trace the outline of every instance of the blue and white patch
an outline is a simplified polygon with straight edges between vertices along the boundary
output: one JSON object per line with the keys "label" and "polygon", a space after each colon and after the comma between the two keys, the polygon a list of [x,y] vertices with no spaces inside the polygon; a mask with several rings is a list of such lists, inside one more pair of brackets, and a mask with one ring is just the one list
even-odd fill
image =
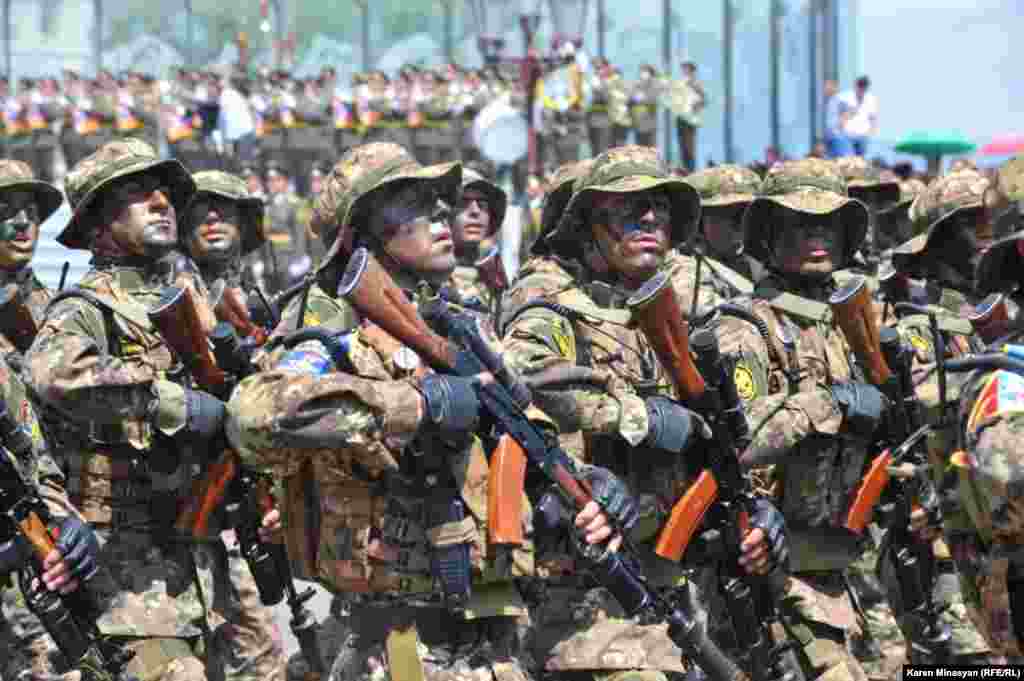
{"label": "blue and white patch", "polygon": [[309,350],[292,350],[285,355],[277,366],[278,370],[320,376],[332,371],[333,363],[328,356]]}

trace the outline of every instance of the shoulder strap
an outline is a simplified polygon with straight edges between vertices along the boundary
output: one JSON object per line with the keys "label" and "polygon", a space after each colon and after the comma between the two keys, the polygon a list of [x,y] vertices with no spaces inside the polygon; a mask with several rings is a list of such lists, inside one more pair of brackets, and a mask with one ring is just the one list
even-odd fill
{"label": "shoulder strap", "polygon": [[87,289],[76,286],[59,293],[48,303],[47,313],[59,302],[69,298],[82,298],[104,311],[108,311],[117,314],[137,326],[147,331],[155,330],[146,310],[142,305],[126,301],[119,301]]}
{"label": "shoulder strap", "polygon": [[773,308],[794,316],[816,322],[830,323],[832,319],[831,310],[827,304],[812,300],[774,289],[759,289],[755,292],[757,297],[763,300]]}
{"label": "shoulder strap", "polygon": [[705,257],[704,262],[715,274],[723,279],[733,288],[744,294],[751,294],[754,290],[754,284],[744,276],[720,262],[712,258]]}

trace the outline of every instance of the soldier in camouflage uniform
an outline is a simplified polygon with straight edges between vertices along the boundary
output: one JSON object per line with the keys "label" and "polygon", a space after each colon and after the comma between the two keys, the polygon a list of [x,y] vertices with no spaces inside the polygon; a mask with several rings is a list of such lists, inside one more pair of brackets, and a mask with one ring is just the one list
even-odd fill
{"label": "soldier in camouflage uniform", "polygon": [[[95,572],[99,545],[95,534],[67,497],[64,474],[47,449],[37,417],[25,386],[14,369],[0,357],[0,399],[17,423],[30,434],[34,449],[25,459],[6,448],[6,443],[0,440],[0,456],[9,458],[25,479],[36,485],[50,516],[50,531],[59,535],[56,550],[44,562],[43,586],[49,590],[69,593],[88,581]],[[5,535],[8,529],[5,525],[0,531],[0,589],[3,595],[3,613],[0,619],[0,637],[5,655],[0,667],[0,675],[8,681],[46,681],[57,678],[67,667],[55,643],[49,636],[36,616],[29,611],[22,594],[20,570],[29,557],[30,546],[21,539],[9,540]]]}
{"label": "soldier in camouflage uniform", "polygon": [[[213,566],[216,592],[210,598],[213,612],[225,619],[225,625],[218,628],[218,642],[223,642],[224,649],[215,651],[224,655],[225,677],[226,681],[284,681],[286,663],[271,609],[260,602],[256,583],[240,552],[234,532],[228,531],[198,549],[210,551],[209,563]],[[182,222],[182,239],[189,254],[196,263],[204,279],[214,291],[230,288],[245,302],[240,269],[242,258],[262,244],[263,202],[249,196],[243,179],[221,171],[203,171],[193,174],[196,190]]]}
{"label": "soldier in camouflage uniform", "polygon": [[[289,304],[261,363],[265,371],[241,382],[230,404],[229,437],[245,461],[283,480],[288,549],[299,577],[314,578],[351,600],[342,616],[342,646],[330,676],[331,680],[485,679],[521,681],[529,676],[529,662],[521,659],[518,622],[528,613],[511,578],[533,574],[532,546],[527,542],[499,565],[485,538],[488,463],[480,439],[473,434],[480,411],[470,378],[444,376],[427,371],[417,355],[333,292],[353,248],[365,245],[414,301],[448,283],[456,261],[448,227],[462,180],[459,164],[421,167],[404,148],[388,143],[373,143],[349,150],[335,166],[314,206],[314,226],[331,248],[314,284]],[[438,598],[430,569],[431,546],[447,546],[469,543],[473,577],[472,594],[461,610],[448,609]],[[466,519],[427,526],[425,492],[446,489],[465,503]],[[636,510],[623,485],[605,472],[589,467],[584,474],[623,509],[617,526],[630,527]],[[587,541],[600,542],[612,535],[608,519],[594,503],[577,515],[577,526],[587,526]],[[523,523],[528,535],[531,523],[529,504],[524,502]],[[490,321],[479,317],[476,325],[485,334]]]}
{"label": "soldier in camouflage uniform", "polygon": [[478,270],[477,262],[496,247],[507,206],[507,196],[501,188],[473,170],[464,167],[462,177],[462,189],[452,222],[452,234],[457,262],[453,277],[457,292],[466,304],[479,306],[493,311],[496,298],[502,293],[493,287],[494,282]]}
{"label": "soldier in camouflage uniform", "polygon": [[[961,390],[957,437],[961,448],[947,462],[955,473],[942,493],[943,502],[956,502],[962,523],[954,524],[947,519],[944,531],[959,573],[967,612],[990,646],[994,663],[1024,665],[1024,568],[1020,548],[1024,543],[1022,481],[1021,417],[1022,371],[1018,368],[997,369],[988,367],[969,374]],[[1012,292],[1019,304],[1024,265],[1022,232],[996,242],[979,260],[976,278],[979,293]],[[1012,322],[1010,333],[999,340],[1019,349],[1022,338],[1020,317]]]}
{"label": "soldier in camouflage uniform", "polygon": [[896,202],[878,209],[876,213],[876,225],[877,245],[879,252],[883,254],[883,260],[887,259],[885,253],[892,248],[908,240],[914,236],[913,228],[914,224],[909,215],[909,209],[915,198],[925,190],[926,186],[922,181],[915,178],[899,181],[899,198]]}
{"label": "soldier in camouflage uniform", "polygon": [[[35,180],[29,166],[20,160],[0,159],[0,284],[4,301],[13,300],[15,305],[23,306],[35,322],[34,326],[18,328],[19,319],[10,308],[6,308],[0,321],[0,353],[7,359],[3,369],[19,373],[23,364],[23,354],[34,338],[35,327],[41,324],[45,307],[54,294],[35,277],[31,264],[39,238],[39,225],[57,210],[63,199],[59,190],[48,183]],[[24,669],[31,669],[37,676],[51,669],[56,649],[45,633],[39,620],[28,611],[19,589],[3,589],[3,610],[10,630],[3,633],[3,638],[12,635],[17,650],[30,651],[33,661],[25,664]],[[7,384],[18,381],[11,377]],[[7,665],[10,670],[19,667]],[[21,415],[20,410],[11,412]]]}
{"label": "soldier in camouflage uniform", "polygon": [[[3,291],[3,300],[15,299],[26,306],[37,325],[41,324],[44,310],[53,294],[35,276],[31,264],[38,242],[40,225],[58,209],[64,198],[56,187],[35,179],[28,165],[17,160],[0,160],[0,267],[0,285]],[[13,353],[22,354],[33,341],[31,330],[25,329],[23,334],[13,327],[13,313],[9,311],[5,314],[12,322],[0,321],[0,353],[8,357]],[[19,356],[13,363],[17,368],[21,364]]]}
{"label": "soldier in camouflage uniform", "polygon": [[753,313],[760,318],[760,327],[734,316],[723,316],[718,326],[722,354],[735,361],[734,377],[738,393],[746,405],[755,437],[742,458],[780,504],[791,537],[793,573],[780,612],[790,636],[801,644],[800,656],[808,679],[865,680],[865,671],[847,650],[848,638],[859,633],[858,617],[848,595],[844,571],[862,553],[863,541],[841,526],[860,480],[873,436],[887,408],[885,399],[875,387],[859,382],[846,339],[833,324],[827,299],[834,287],[833,273],[848,264],[864,239],[869,221],[868,209],[847,195],[846,185],[831,163],[816,158],[777,164],[769,172],[744,217],[746,251],[768,269],[754,292]]}
{"label": "soldier in camouflage uniform", "polygon": [[179,271],[177,213],[185,210],[195,186],[186,170],[177,161],[161,161],[147,144],[133,138],[110,142],[79,163],[66,177],[65,187],[74,214],[57,241],[70,248],[92,250],[92,269],[77,286],[50,304],[43,325],[25,360],[28,385],[61,421],[70,497],[94,526],[103,542],[99,571],[91,583],[101,602],[100,629],[137,652],[127,671],[145,678],[202,680],[207,677],[200,656],[200,637],[208,625],[203,593],[210,593],[209,569],[171,529],[192,461],[202,462],[222,426],[224,405],[210,394],[192,388],[181,378],[180,361],[168,347],[147,315],[171,283],[191,287],[200,306],[207,304],[203,282],[186,270]]}
{"label": "soldier in camouflage uniform", "polygon": [[[565,167],[545,205],[544,254],[531,260],[506,298],[508,320],[503,329],[508,364],[533,380],[535,403],[558,423],[561,438],[582,433],[584,461],[606,467],[626,478],[640,500],[641,518],[633,534],[652,585],[663,590],[679,589],[690,596],[683,568],[653,555],[653,542],[674,503],[693,480],[682,454],[688,445],[692,415],[671,399],[667,377],[642,333],[625,326],[630,314],[621,307],[626,298],[659,269],[676,267],[668,257],[671,247],[688,240],[700,219],[700,201],[694,189],[669,175],[652,148],[623,146],[600,155],[589,168]],[[666,637],[664,628],[630,622],[603,589],[590,589],[557,535],[546,526],[537,529],[538,571],[546,586],[534,607],[533,653],[551,678],[581,673],[598,678],[664,681],[668,674],[684,672],[681,651]],[[785,558],[780,514],[765,502],[751,521],[756,528],[744,541],[743,565],[762,574]],[[569,176],[583,170],[566,205],[557,194]],[[548,509],[550,502],[541,489],[539,507]],[[676,288],[690,287],[692,281],[684,276]],[[555,228],[551,228],[562,204],[566,206]],[[575,374],[577,379],[559,380],[558,374]],[[588,243],[596,245],[592,251],[579,246]]]}
{"label": "soldier in camouflage uniform", "polygon": [[702,206],[702,220],[700,228],[700,241],[704,256],[705,275],[723,298],[730,299],[740,295],[749,295],[761,273],[762,267],[743,251],[743,214],[754,198],[761,180],[754,171],[744,167],[733,165],[721,165],[686,176],[685,181],[696,189],[700,195]]}

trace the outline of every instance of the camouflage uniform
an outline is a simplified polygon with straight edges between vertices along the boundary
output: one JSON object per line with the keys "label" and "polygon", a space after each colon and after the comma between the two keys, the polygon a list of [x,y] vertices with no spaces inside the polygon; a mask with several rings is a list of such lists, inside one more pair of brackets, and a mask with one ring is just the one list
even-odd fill
{"label": "camouflage uniform", "polygon": [[[942,497],[945,504],[955,503],[958,523],[946,523],[944,531],[959,572],[967,613],[990,646],[994,663],[1024,664],[1024,604],[1020,597],[1024,592],[1024,564],[1019,553],[1024,537],[1022,529],[1020,463],[1021,411],[1019,407],[1021,374],[1016,370],[980,369],[968,375],[961,392],[957,435],[961,449],[946,460],[956,475],[946,479]],[[1021,237],[1019,233],[995,243],[982,257],[977,269],[978,292],[987,293],[1019,289],[1024,261],[1021,256]],[[1000,341],[1019,345],[1023,339],[1019,318],[1013,322],[1013,330]]]}
{"label": "camouflage uniform", "polygon": [[[27,382],[47,407],[57,413],[71,436],[59,444],[66,458],[69,494],[101,538],[100,569],[91,583],[104,609],[99,624],[105,634],[122,638],[137,654],[127,671],[154,679],[206,679],[195,645],[207,624],[203,593],[210,593],[208,566],[193,558],[190,545],[175,540],[169,529],[179,495],[186,481],[190,452],[179,450],[166,438],[186,426],[185,389],[167,377],[178,362],[147,317],[147,308],[157,302],[169,276],[154,264],[140,267],[138,257],[126,262],[94,258],[94,269],[85,275],[74,294],[50,305],[44,324],[26,358]],[[91,222],[95,205],[111,182],[143,171],[164,177],[175,209],[183,211],[195,184],[177,161],[160,161],[150,147],[137,139],[113,141],[79,163],[66,177],[66,191],[75,213],[57,240],[69,248],[89,248],[93,230],[104,227]],[[201,281],[193,284],[202,296]]]}
{"label": "camouflage uniform", "polygon": [[[721,165],[686,176],[685,181],[697,190],[701,198],[703,216],[712,215],[717,208],[737,209],[752,202],[757,191],[760,181],[756,173],[747,168],[733,165]],[[712,287],[725,299],[752,293],[756,281],[762,273],[763,266],[741,250],[735,257],[720,260],[709,256],[712,252],[705,242],[703,246],[705,271]]]}
{"label": "camouflage uniform", "polygon": [[490,248],[496,246],[496,237],[500,236],[507,206],[507,196],[502,189],[471,169],[463,169],[462,190],[472,188],[484,193],[490,203],[491,235],[482,242],[480,247],[464,251],[457,248],[457,264],[452,276],[455,287],[461,299],[470,306],[479,306],[487,310],[494,310],[495,300],[500,294],[480,271],[477,266],[479,259],[487,255]]}
{"label": "camouflage uniform", "polygon": [[[421,395],[414,379],[425,371],[413,353],[346,302],[315,284],[289,304],[270,344],[298,328],[315,326],[346,339],[346,357],[332,357],[318,341],[305,341],[288,350],[277,346],[260,361],[265,371],[241,382],[229,404],[228,436],[246,461],[283,481],[286,540],[297,576],[318,581],[352,600],[342,614],[342,645],[330,679],[393,679],[388,665],[423,665],[427,680],[477,677],[522,681],[528,673],[518,659],[517,622],[527,612],[510,578],[533,573],[532,550],[528,542],[501,566],[485,542],[487,457],[478,438],[444,443],[432,436],[417,435],[421,420]],[[398,183],[414,181],[433,184],[452,205],[458,193],[461,173],[458,164],[422,167],[397,144],[375,143],[353,148],[336,164],[314,209],[317,230],[336,238],[319,275],[325,283],[343,266],[358,225],[351,223],[369,194]],[[470,543],[474,575],[473,594],[463,617],[440,606],[435,598],[428,558],[430,542]],[[460,495],[471,515],[457,533],[451,523],[432,528],[424,526],[422,486],[436,478],[422,476],[430,471]],[[398,472],[411,474],[412,487],[389,488]],[[402,623],[415,623],[418,640],[401,634]],[[398,283],[411,288],[416,282],[399,272]],[[524,503],[523,523],[529,536],[529,504]],[[384,658],[385,641],[395,657]]]}
{"label": "camouflage uniform", "polygon": [[[40,681],[57,678],[66,667],[64,659],[36,616],[29,611],[17,580],[13,575],[11,583],[5,583],[5,575],[0,575],[0,590],[3,596],[3,616],[0,620],[0,642],[4,643],[5,656],[0,666],[0,676],[8,681]],[[60,468],[48,451],[25,385],[10,366],[0,357],[0,396],[19,424],[30,432],[34,445],[34,456],[29,460],[15,460],[16,464],[26,479],[35,481],[39,486],[40,493],[55,524],[71,514],[78,514],[68,499],[64,486],[65,480]],[[13,457],[11,453],[0,446],[0,456]]]}
{"label": "camouflage uniform", "polygon": [[[38,619],[27,608],[19,588],[2,589],[3,620],[0,630],[0,640],[8,643],[7,650],[17,651],[0,669],[7,669],[7,679],[28,678],[39,679],[55,673],[55,662],[61,660],[56,646],[46,633]],[[43,445],[34,410],[28,404],[25,388],[17,377],[24,360],[18,346],[26,347],[32,340],[30,334],[11,339],[6,332],[17,333],[16,329],[6,329],[6,324],[0,324],[0,353],[5,359],[0,366],[5,399],[12,413],[27,420],[38,445]],[[0,160],[0,195],[6,191],[29,190],[36,193],[40,224],[56,211],[63,199],[59,191],[51,185],[33,179],[32,171],[25,163],[14,160]],[[42,323],[45,307],[54,294],[35,277],[30,264],[16,271],[0,270],[0,282],[5,294],[17,296],[25,305],[38,326]],[[63,475],[47,451],[41,456],[39,464],[54,488],[63,485]]]}
{"label": "camouflage uniform", "polygon": [[[505,300],[504,340],[507,364],[527,376],[548,370],[593,369],[593,378],[560,389],[534,389],[534,402],[558,424],[562,442],[588,462],[611,469],[628,480],[644,511],[634,538],[642,541],[644,568],[653,585],[663,589],[689,589],[682,567],[654,557],[649,546],[668,509],[690,480],[682,457],[672,462],[659,455],[659,465],[642,465],[646,451],[639,446],[648,433],[648,417],[644,398],[661,391],[667,380],[641,333],[626,326],[630,314],[621,306],[628,294],[609,286],[580,263],[579,243],[585,239],[580,208],[596,192],[667,190],[672,197],[673,245],[687,240],[699,218],[699,198],[690,186],[669,176],[652,148],[619,147],[599,156],[590,166],[561,168],[543,209],[544,221],[538,256],[528,262]],[[598,678],[664,680],[669,672],[683,673],[682,653],[667,636],[664,627],[630,622],[604,590],[588,588],[566,547],[538,537],[544,548],[538,556],[537,575],[544,579],[543,596],[533,605],[532,653],[549,676],[582,673]],[[686,273],[676,281],[688,301],[693,280]],[[571,318],[544,303],[584,312],[584,321]],[[562,192],[573,174],[579,174],[571,200]],[[664,267],[681,270],[679,255],[674,253]],[[565,441],[574,437],[583,441],[574,448]],[[626,462],[622,452],[633,453]]]}
{"label": "camouflage uniform", "polygon": [[[847,593],[843,572],[861,552],[861,542],[841,526],[866,461],[868,443],[842,438],[844,417],[828,386],[855,379],[848,344],[840,331],[833,326],[828,305],[822,301],[832,286],[827,282],[818,287],[804,281],[802,290],[772,273],[757,284],[752,310],[765,323],[765,336],[750,322],[724,315],[718,326],[722,354],[735,360],[734,377],[739,395],[745,403],[754,438],[744,457],[775,463],[774,467],[755,472],[772,493],[786,519],[792,550],[792,576],[780,610],[791,636],[801,644],[807,679],[866,679],[864,671],[846,649],[848,636],[859,634],[859,620]],[[845,183],[830,163],[810,159],[774,165],[744,217],[746,253],[763,263],[770,263],[773,237],[765,210],[776,206],[801,213],[830,214],[841,211],[846,232],[846,261],[863,240],[869,221],[868,211],[860,202],[848,198]]]}
{"label": "camouflage uniform", "polygon": [[[255,579],[242,556],[233,530],[226,530],[212,541],[198,546],[196,551],[208,553],[202,561],[212,565],[215,591],[207,596],[214,614],[222,618],[225,624],[217,628],[217,642],[224,645],[209,652],[222,657],[226,681],[284,681],[286,662],[271,608],[261,603]],[[193,255],[204,279],[213,288],[219,288],[213,282],[222,282],[225,287],[240,288],[240,260],[263,243],[262,227],[263,209],[262,200],[250,198],[243,180],[235,176],[221,171],[202,171],[192,175],[197,189],[193,201],[204,194],[235,202],[240,212],[239,226],[241,245],[239,252],[227,262],[203,261]],[[199,227],[195,225],[182,225],[182,239],[188,244],[188,233]]]}

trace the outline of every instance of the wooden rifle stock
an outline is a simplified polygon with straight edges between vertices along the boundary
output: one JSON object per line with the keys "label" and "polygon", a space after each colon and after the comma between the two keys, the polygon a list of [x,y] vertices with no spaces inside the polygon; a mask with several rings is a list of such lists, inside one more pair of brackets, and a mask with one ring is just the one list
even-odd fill
{"label": "wooden rifle stock", "polygon": [[203,326],[201,313],[198,308],[190,286],[170,287],[165,290],[160,303],[149,312],[150,317],[164,339],[171,348],[186,365],[199,385],[206,390],[216,394],[222,393],[227,381],[227,374],[218,367],[208,342]]}
{"label": "wooden rifle stock", "polygon": [[0,333],[10,340],[17,350],[23,354],[27,352],[34,341],[39,329],[30,309],[15,287],[10,287],[0,293]]}
{"label": "wooden rifle stock", "polygon": [[455,368],[455,350],[447,340],[432,331],[419,314],[416,307],[366,248],[358,248],[351,257],[337,289],[337,294],[350,302],[358,312],[378,325],[385,331],[421,355],[430,365]]}
{"label": "wooden rifle stock", "polygon": [[633,320],[645,335],[662,365],[669,373],[680,399],[687,401],[698,401],[705,393],[706,385],[690,354],[688,325],[684,317],[677,297],[667,273],[661,272],[650,279],[629,301]]}
{"label": "wooden rifle stock", "polygon": [[718,497],[718,484],[713,474],[708,470],[704,470],[673,507],[670,517],[658,538],[654,553],[665,559],[677,562],[681,560],[695,533],[701,528],[707,511]]}
{"label": "wooden rifle stock", "polygon": [[247,305],[243,302],[241,290],[236,287],[226,287],[215,308],[217,318],[226,321],[232,326],[241,338],[250,338],[256,346],[261,346],[266,342],[268,335],[266,330],[252,321]]}
{"label": "wooden rifle stock", "polygon": [[870,291],[864,278],[857,277],[846,283],[831,296],[829,300],[835,322],[841,329],[851,349],[868,376],[868,380],[875,386],[882,386],[893,375],[881,351],[877,317],[872,307]]}
{"label": "wooden rifle stock", "polygon": [[[853,353],[865,371],[870,382],[877,387],[883,386],[893,375],[881,350],[877,319],[872,309],[870,293],[864,278],[853,278],[834,293],[829,300],[835,322],[841,329]],[[871,520],[874,509],[889,481],[888,467],[892,460],[891,451],[887,449],[874,459],[858,487],[844,524],[850,531],[860,535]]]}
{"label": "wooden rifle stock", "polygon": [[26,516],[18,521],[19,528],[32,547],[41,565],[48,555],[57,548],[55,543],[41,518],[34,512],[29,512]]}
{"label": "wooden rifle stock", "polygon": [[204,476],[193,483],[192,492],[186,506],[179,515],[175,523],[175,528],[179,533],[199,539],[208,537],[210,516],[224,501],[228,488],[238,472],[239,467],[237,454],[230,450],[225,450],[217,461],[209,465]]}

